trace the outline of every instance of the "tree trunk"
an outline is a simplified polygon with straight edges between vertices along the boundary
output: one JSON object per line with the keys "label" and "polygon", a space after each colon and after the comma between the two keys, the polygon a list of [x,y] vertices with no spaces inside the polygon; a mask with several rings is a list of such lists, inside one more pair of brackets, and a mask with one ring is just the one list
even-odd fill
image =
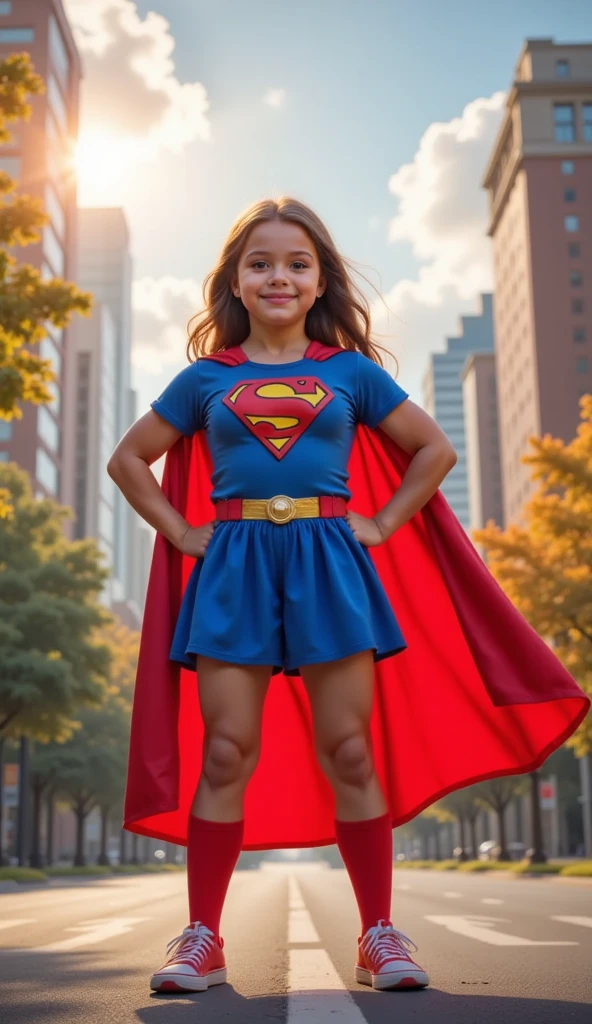
{"label": "tree trunk", "polygon": [[0,738],[0,867],[8,864],[8,857],[4,853],[4,776],[5,754],[5,749],[4,740]]}
{"label": "tree trunk", "polygon": [[45,860],[46,866],[51,866],[54,862],[54,812],[55,790],[49,789],[46,796],[46,812],[47,824],[46,847]]}
{"label": "tree trunk", "polygon": [[25,737],[20,737],[19,769],[19,801],[17,823],[17,851],[18,865],[22,867],[27,865],[29,840],[29,823],[30,819],[29,810],[29,740]]}
{"label": "tree trunk", "polygon": [[135,865],[139,864],[138,847],[138,843],[139,837],[137,833],[133,833],[132,836],[131,863]]}
{"label": "tree trunk", "polygon": [[459,859],[461,861],[466,861],[468,858],[466,851],[465,819],[464,815],[458,815],[458,819],[460,827],[460,839],[461,853]]}
{"label": "tree trunk", "polygon": [[121,827],[120,834],[120,847],[119,860],[120,864],[127,864],[127,841],[126,843],[127,832]]}
{"label": "tree trunk", "polygon": [[142,862],[147,865],[150,861],[150,838],[144,835],[143,840],[143,845]]}
{"label": "tree trunk", "polygon": [[435,859],[438,861],[442,860],[440,829],[440,825],[437,825],[434,831]]}
{"label": "tree trunk", "polygon": [[530,773],[531,783],[531,806],[532,828],[532,848],[528,854],[529,863],[544,863],[548,860],[543,849],[542,826],[538,783],[539,775],[537,770]]}
{"label": "tree trunk", "polygon": [[106,806],[102,806],[100,810],[101,814],[101,827],[100,850],[97,862],[100,865],[109,865],[109,859],[107,855],[107,850],[109,831],[109,819],[110,807]]}
{"label": "tree trunk", "polygon": [[505,805],[496,807],[496,811],[498,822],[499,843],[500,851],[498,857],[498,861],[510,861],[511,857],[507,849],[505,814]]}
{"label": "tree trunk", "polygon": [[476,816],[470,818],[471,849],[471,856],[473,860],[478,860],[478,848],[476,826]]}
{"label": "tree trunk", "polygon": [[43,867],[43,858],[40,847],[41,845],[41,819],[43,795],[45,788],[45,783],[37,781],[32,787],[33,799],[32,828],[31,853],[30,860],[31,867],[39,868]]}
{"label": "tree trunk", "polygon": [[85,866],[86,862],[84,848],[85,824],[87,813],[78,804],[74,809],[76,820],[76,849],[74,861],[74,866]]}

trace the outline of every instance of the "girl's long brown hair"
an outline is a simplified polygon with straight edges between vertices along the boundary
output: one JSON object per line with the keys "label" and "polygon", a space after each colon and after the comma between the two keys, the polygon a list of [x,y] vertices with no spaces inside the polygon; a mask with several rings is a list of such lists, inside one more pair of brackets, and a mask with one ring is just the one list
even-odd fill
{"label": "girl's long brown hair", "polygon": [[[383,361],[379,350],[388,351],[371,339],[370,307],[364,294],[353,282],[347,267],[353,268],[352,262],[341,255],[322,221],[308,206],[290,197],[256,201],[241,213],[231,228],[216,266],[206,277],[203,285],[204,309],[188,322],[187,356],[191,362],[203,355],[239,346],[248,336],[250,331],[249,315],[241,300],[232,293],[231,282],[237,271],[239,259],[251,230],[260,223],[276,220],[298,224],[307,232],[316,248],[322,272],[326,279],[326,289],[307,313],[305,324],[306,337],[329,346],[359,351],[382,366]],[[198,324],[190,329],[197,317]]]}

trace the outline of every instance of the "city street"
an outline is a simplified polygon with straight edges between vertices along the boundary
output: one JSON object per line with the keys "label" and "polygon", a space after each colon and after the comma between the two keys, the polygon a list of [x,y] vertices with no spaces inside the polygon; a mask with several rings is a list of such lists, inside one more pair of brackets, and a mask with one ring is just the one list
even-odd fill
{"label": "city street", "polygon": [[352,980],[359,920],[346,872],[314,864],[274,865],[234,873],[222,921],[229,983],[195,995],[150,993],[149,976],[163,961],[165,944],[186,925],[186,875],[123,877],[97,881],[69,881],[0,896],[1,1014],[2,1024],[115,1024],[195,1021],[220,1022],[261,1022],[367,1024],[434,1022],[451,1024],[583,1024],[591,1019],[592,885],[586,882],[503,878],[430,871],[395,871],[393,881],[393,923],[418,943],[417,961],[430,972],[431,987],[419,992],[374,992]]}

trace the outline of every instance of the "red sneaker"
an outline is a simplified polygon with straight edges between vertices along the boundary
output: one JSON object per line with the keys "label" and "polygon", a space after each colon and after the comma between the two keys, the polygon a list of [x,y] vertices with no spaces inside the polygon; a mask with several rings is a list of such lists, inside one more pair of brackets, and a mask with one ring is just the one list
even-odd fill
{"label": "red sneaker", "polygon": [[371,986],[375,989],[396,989],[425,987],[430,983],[427,973],[410,958],[408,950],[411,946],[415,952],[418,947],[403,933],[394,928],[391,922],[381,919],[376,926],[370,927],[363,937],[358,938],[358,959],[355,968],[355,978],[357,982]]}
{"label": "red sneaker", "polygon": [[223,984],[227,981],[227,976],[222,938],[217,938],[212,931],[199,921],[195,921],[185,928],[181,934],[170,941],[167,946],[167,958],[163,967],[154,974],[150,981],[150,988],[159,991],[204,991],[211,985]]}

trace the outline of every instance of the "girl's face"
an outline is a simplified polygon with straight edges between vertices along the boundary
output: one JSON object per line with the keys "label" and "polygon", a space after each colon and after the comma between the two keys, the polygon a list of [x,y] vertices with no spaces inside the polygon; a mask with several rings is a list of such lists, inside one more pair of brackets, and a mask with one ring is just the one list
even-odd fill
{"label": "girl's face", "polygon": [[268,325],[286,326],[303,320],[317,298],[322,295],[325,287],[316,250],[308,234],[297,224],[277,220],[258,224],[248,236],[238,263],[237,273],[232,282],[233,295],[238,295],[246,308],[252,316]]}

